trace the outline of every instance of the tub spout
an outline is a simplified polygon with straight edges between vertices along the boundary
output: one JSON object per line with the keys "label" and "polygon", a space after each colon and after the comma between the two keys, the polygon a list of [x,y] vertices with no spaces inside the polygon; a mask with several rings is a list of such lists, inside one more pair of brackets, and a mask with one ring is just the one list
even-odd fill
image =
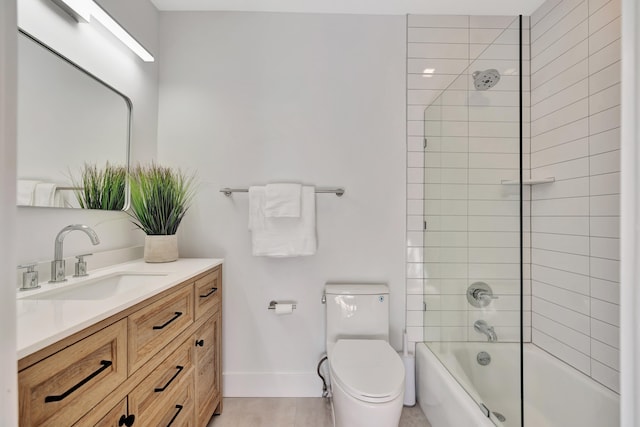
{"label": "tub spout", "polygon": [[489,342],[496,342],[498,339],[493,327],[489,326],[486,321],[482,320],[477,320],[474,324],[474,329],[478,332],[485,334],[487,337]]}

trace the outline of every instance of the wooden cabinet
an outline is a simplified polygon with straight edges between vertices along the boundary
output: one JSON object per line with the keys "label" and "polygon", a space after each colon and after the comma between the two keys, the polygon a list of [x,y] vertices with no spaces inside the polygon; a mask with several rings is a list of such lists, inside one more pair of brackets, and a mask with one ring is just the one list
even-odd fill
{"label": "wooden cabinet", "polygon": [[119,427],[126,426],[206,426],[214,413],[219,413],[222,408],[221,377],[221,319],[222,267],[218,266],[90,327],[83,331],[19,361],[20,426],[38,426],[42,425]]}

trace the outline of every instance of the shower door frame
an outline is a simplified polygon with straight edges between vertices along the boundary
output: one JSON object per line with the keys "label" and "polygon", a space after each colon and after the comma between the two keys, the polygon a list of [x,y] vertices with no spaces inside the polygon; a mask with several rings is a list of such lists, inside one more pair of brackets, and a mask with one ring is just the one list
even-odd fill
{"label": "shower door frame", "polygon": [[519,25],[519,29],[518,33],[519,37],[518,49],[519,77],[519,195],[520,213],[519,217],[520,225],[519,229],[520,239],[520,340],[519,344],[520,348],[520,423],[521,427],[525,427],[524,404],[524,307],[524,220],[523,183],[524,177],[523,172],[524,168],[523,159],[524,116],[523,111],[523,41],[522,33],[523,29],[523,14],[518,15]]}

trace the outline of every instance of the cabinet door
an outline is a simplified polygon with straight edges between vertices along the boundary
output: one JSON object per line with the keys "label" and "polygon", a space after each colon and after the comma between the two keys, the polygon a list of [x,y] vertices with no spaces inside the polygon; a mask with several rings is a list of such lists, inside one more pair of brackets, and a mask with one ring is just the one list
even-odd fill
{"label": "cabinet door", "polygon": [[126,351],[127,345],[126,320],[121,320],[70,346],[34,365],[19,372],[20,414],[20,426],[50,425],[55,426],[71,426],[127,378],[127,362]]}
{"label": "cabinet door", "polygon": [[214,346],[215,350],[214,355],[214,388],[216,396],[216,407],[214,413],[219,415],[222,411],[223,405],[222,398],[222,311],[221,309],[214,314],[215,327]]}
{"label": "cabinet door", "polygon": [[196,357],[196,376],[195,380],[196,394],[196,403],[197,425],[199,427],[206,426],[214,413],[221,399],[220,364],[220,323],[220,312],[216,311],[195,333]]}
{"label": "cabinet door", "polygon": [[215,319],[213,315],[196,331],[195,336],[196,360],[196,378],[195,378],[197,426],[206,426],[214,411],[216,394],[215,385],[215,370],[214,366],[215,356]]}

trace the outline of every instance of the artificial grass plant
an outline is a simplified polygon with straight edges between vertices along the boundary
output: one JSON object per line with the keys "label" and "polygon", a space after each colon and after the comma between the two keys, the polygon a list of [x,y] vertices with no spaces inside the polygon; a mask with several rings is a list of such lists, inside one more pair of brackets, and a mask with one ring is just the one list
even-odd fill
{"label": "artificial grass plant", "polygon": [[130,172],[130,184],[131,208],[129,214],[133,219],[133,223],[148,235],[171,235],[175,234],[185,214],[189,208],[194,195],[194,175],[188,176],[179,170],[175,170],[152,163],[148,166],[137,166]]}
{"label": "artificial grass plant", "polygon": [[81,208],[86,209],[117,210],[123,210],[126,198],[125,194],[127,175],[126,167],[123,166],[111,165],[108,161],[104,168],[100,169],[94,164],[85,163],[80,173],[81,174],[80,183],[72,179],[76,189],[74,190],[76,198]]}

